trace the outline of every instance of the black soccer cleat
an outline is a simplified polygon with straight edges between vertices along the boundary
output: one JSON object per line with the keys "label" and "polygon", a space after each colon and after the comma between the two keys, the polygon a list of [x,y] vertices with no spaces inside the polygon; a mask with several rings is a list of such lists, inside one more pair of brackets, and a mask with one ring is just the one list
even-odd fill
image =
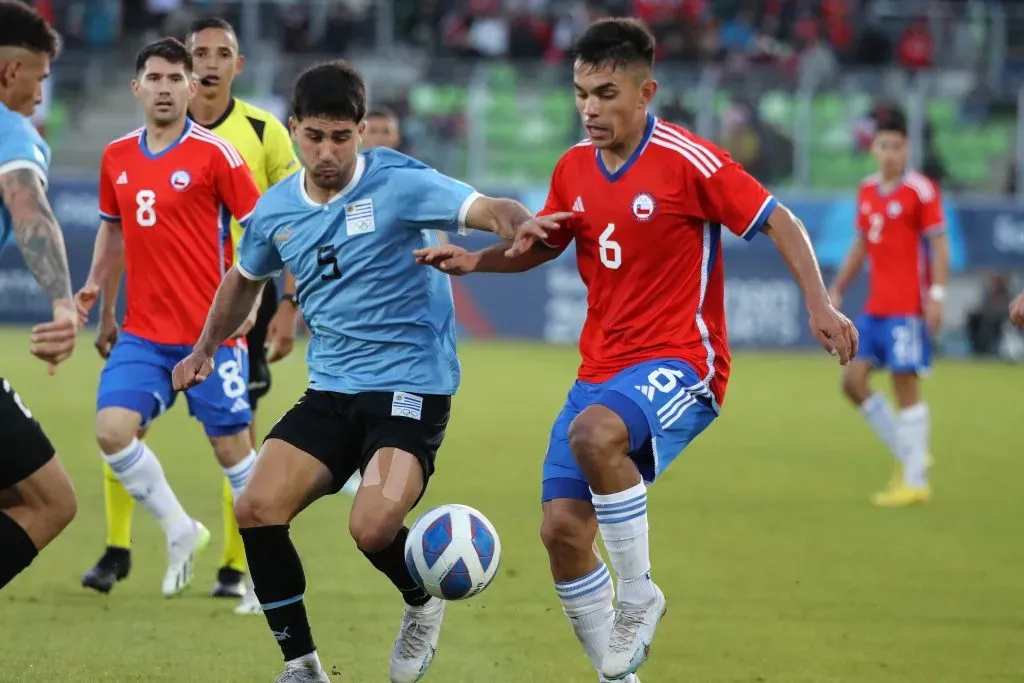
{"label": "black soccer cleat", "polygon": [[216,581],[211,591],[211,596],[219,598],[241,598],[245,596],[246,590],[243,573],[228,566],[224,566],[219,569]]}
{"label": "black soccer cleat", "polygon": [[131,568],[131,556],[130,549],[108,546],[96,565],[86,572],[81,579],[82,586],[93,589],[104,594],[109,593],[116,583],[127,578]]}

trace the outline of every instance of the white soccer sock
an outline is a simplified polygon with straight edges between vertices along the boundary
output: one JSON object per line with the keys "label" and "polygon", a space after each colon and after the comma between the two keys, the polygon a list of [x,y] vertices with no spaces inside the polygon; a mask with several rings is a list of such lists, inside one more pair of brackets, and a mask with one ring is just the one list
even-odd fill
{"label": "white soccer sock", "polygon": [[593,493],[592,499],[604,544],[618,579],[619,603],[646,604],[655,598],[656,590],[650,576],[650,566],[646,486],[642,482],[622,492],[605,495]]}
{"label": "white soccer sock", "polygon": [[556,591],[576,636],[595,669],[599,671],[607,647],[614,618],[614,609],[613,604],[614,592],[610,574],[606,565],[602,562],[597,568],[580,579],[562,582],[555,582]]}
{"label": "white soccer sock", "polygon": [[161,525],[169,541],[193,531],[193,522],[184,509],[169,486],[159,461],[148,445],[134,438],[127,448],[117,453],[103,456],[127,492],[152,514]]}
{"label": "white soccer sock", "polygon": [[319,672],[323,670],[322,665],[318,657],[316,650],[293,660],[286,661],[286,668],[310,668]]}
{"label": "white soccer sock", "polygon": [[905,457],[904,482],[916,488],[921,488],[927,484],[927,461],[929,446],[929,439],[930,423],[928,406],[923,401],[913,406],[903,409],[899,416],[899,437]]}
{"label": "white soccer sock", "polygon": [[897,418],[886,398],[881,393],[874,393],[859,406],[861,413],[878,436],[888,448],[897,461],[903,462],[904,458],[898,433]]}
{"label": "white soccer sock", "polygon": [[251,450],[245,458],[231,467],[222,468],[230,484],[233,497],[236,502],[244,490],[255,466],[257,455],[255,451]]}

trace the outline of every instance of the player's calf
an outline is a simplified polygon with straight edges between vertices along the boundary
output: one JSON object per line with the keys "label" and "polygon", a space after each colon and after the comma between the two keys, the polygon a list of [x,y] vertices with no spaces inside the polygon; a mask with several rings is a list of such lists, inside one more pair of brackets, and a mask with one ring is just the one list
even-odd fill
{"label": "player's calf", "polygon": [[603,561],[595,543],[597,523],[593,508],[588,501],[563,498],[558,498],[543,502],[542,540],[548,552],[557,595],[576,636],[594,668],[599,671],[607,648],[614,615],[613,601],[614,590],[609,570]]}
{"label": "player's calf", "polygon": [[38,553],[68,526],[78,512],[74,489],[58,459],[54,456],[44,465],[29,476],[0,494],[0,547],[4,548],[4,553],[0,555],[0,590],[32,562]]}

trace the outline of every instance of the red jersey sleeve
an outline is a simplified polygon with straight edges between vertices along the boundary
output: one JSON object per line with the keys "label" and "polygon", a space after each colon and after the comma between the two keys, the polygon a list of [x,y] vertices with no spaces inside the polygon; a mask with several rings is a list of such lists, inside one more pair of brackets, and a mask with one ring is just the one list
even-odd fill
{"label": "red jersey sleeve", "polygon": [[109,146],[104,152],[101,162],[99,182],[99,215],[101,220],[112,223],[120,222],[121,216],[114,185],[115,179],[111,177],[112,167],[110,160],[111,153]]}
{"label": "red jersey sleeve", "polygon": [[773,195],[748,173],[724,151],[706,143],[694,146],[701,151],[697,164],[681,157],[687,179],[687,194],[696,205],[692,208],[700,218],[721,224],[735,234],[750,241],[763,226],[777,204]]}
{"label": "red jersey sleeve", "polygon": [[919,227],[923,235],[930,236],[945,232],[945,224],[940,191],[937,185],[922,176],[921,180],[922,188],[920,192],[921,204]]}
{"label": "red jersey sleeve", "polygon": [[[545,215],[572,210],[571,206],[563,200],[564,192],[561,185],[566,156],[563,156],[556,165],[551,178],[548,196],[543,209],[538,215]],[[573,239],[573,219],[561,223],[563,227],[559,230],[549,234],[545,244],[553,249],[564,250]]]}
{"label": "red jersey sleeve", "polygon": [[259,190],[250,170],[236,149],[227,142],[228,148],[222,154],[219,149],[216,154],[215,186],[219,199],[228,209],[243,228],[250,217],[260,196]]}

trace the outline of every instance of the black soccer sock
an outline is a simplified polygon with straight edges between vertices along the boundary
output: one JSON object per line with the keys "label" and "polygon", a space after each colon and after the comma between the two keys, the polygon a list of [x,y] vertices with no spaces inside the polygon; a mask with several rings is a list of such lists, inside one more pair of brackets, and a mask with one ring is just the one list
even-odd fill
{"label": "black soccer sock", "polygon": [[240,529],[245,548],[249,572],[269,626],[282,651],[285,661],[290,661],[316,651],[303,601],[306,583],[301,561],[290,539],[288,524]]}
{"label": "black soccer sock", "polygon": [[22,571],[29,566],[38,554],[35,544],[24,529],[8,515],[0,511],[0,547],[3,551],[0,555],[0,589],[2,589]]}
{"label": "black soccer sock", "polygon": [[406,603],[412,606],[421,606],[427,603],[431,597],[413,578],[406,565],[404,554],[405,544],[409,529],[403,526],[389,546],[381,551],[373,553],[362,551],[373,566],[386,575],[401,593]]}

